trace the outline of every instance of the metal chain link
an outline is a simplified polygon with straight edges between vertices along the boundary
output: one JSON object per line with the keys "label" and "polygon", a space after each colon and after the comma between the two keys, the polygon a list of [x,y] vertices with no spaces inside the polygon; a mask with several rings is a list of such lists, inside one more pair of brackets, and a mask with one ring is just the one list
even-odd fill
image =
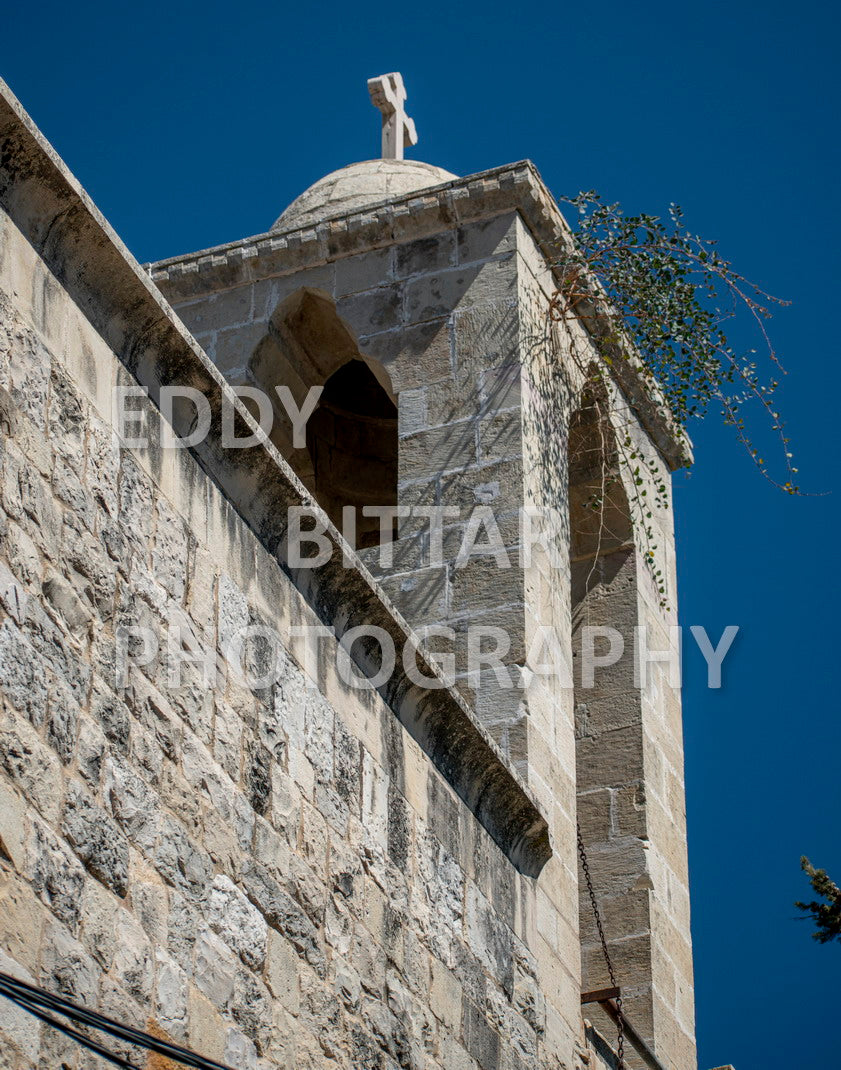
{"label": "metal chain link", "polygon": [[[616,977],[608,947],[596,898],[580,826],[577,822],[577,843],[580,860],[585,879],[600,942],[612,988],[618,988]],[[625,1020],[622,1008],[622,998],[620,994],[615,1001],[617,1012],[617,1059],[616,1070],[625,1070],[624,1054]]]}

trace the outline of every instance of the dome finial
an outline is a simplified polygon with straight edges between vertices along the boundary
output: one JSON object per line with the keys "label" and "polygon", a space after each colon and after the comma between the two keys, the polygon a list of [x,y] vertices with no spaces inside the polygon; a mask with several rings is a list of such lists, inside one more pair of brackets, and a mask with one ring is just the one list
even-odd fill
{"label": "dome finial", "polygon": [[382,113],[382,158],[403,160],[404,156],[404,147],[416,145],[418,138],[413,120],[406,115],[404,106],[407,96],[401,73],[394,72],[367,80],[368,87],[372,102]]}

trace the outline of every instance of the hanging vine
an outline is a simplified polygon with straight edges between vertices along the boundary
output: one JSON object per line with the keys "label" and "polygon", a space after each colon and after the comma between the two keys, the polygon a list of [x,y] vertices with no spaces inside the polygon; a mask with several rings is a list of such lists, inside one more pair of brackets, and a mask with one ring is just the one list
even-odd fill
{"label": "hanging vine", "polygon": [[[786,493],[801,494],[789,441],[774,397],[784,371],[766,328],[774,307],[787,305],[744,278],[718,253],[716,244],[687,230],[680,207],[671,205],[668,221],[652,215],[626,216],[619,204],[606,204],[592,191],[561,199],[577,212],[571,240],[558,250],[554,262],[561,281],[552,301],[552,316],[559,321],[573,313],[581,319],[599,321],[591,335],[606,365],[629,359],[665,407],[679,435],[688,445],[687,424],[692,418],[702,418],[715,405],[763,476]],[[779,443],[783,474],[774,476],[750,429],[745,412],[750,404],[757,406]],[[724,328],[746,319],[756,332],[758,348],[739,354]]]}
{"label": "hanging vine", "polygon": [[[716,244],[687,230],[680,207],[672,204],[667,220],[651,215],[626,216],[619,204],[605,204],[596,192],[591,191],[561,200],[576,211],[571,237],[554,252],[553,265],[560,281],[550,303],[550,317],[557,323],[581,322],[587,329],[587,345],[582,345],[571,328],[566,334],[571,357],[590,386],[589,400],[602,420],[614,423],[617,461],[624,474],[634,520],[645,536],[644,555],[664,607],[667,603],[665,577],[657,562],[652,519],[654,509],[669,507],[668,486],[657,461],[645,456],[609,404],[608,377],[623,360],[631,365],[658,409],[671,425],[675,440],[689,458],[688,423],[717,409],[763,477],[787,494],[801,494],[789,439],[774,399],[784,371],[766,328],[774,307],[787,305],[744,278],[719,254]],[[750,409],[758,410],[759,420],[775,437],[779,455],[773,472],[754,435],[761,432]],[[606,464],[600,488],[586,506],[603,515],[606,487],[621,476]],[[742,334],[746,326],[752,328],[757,347],[739,353],[727,332]],[[593,363],[592,344],[601,360]]]}

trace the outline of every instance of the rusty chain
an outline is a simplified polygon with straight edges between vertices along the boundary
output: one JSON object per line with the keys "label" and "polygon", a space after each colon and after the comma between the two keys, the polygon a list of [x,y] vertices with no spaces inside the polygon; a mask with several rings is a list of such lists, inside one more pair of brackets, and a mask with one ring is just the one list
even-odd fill
{"label": "rusty chain", "polygon": [[[585,879],[600,942],[612,988],[618,988],[616,977],[608,947],[596,898],[580,826],[577,821],[577,843],[580,860]],[[618,995],[615,1001],[617,1012],[616,1022],[617,1028],[617,1057],[616,1070],[625,1070],[624,1054],[625,1020],[622,1008],[622,996]]]}

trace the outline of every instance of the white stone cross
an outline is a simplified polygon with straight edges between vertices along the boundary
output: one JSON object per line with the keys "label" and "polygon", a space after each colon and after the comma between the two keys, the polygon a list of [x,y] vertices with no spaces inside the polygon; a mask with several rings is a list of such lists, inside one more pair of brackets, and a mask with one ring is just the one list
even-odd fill
{"label": "white stone cross", "polygon": [[404,106],[407,96],[401,73],[394,72],[367,80],[368,87],[372,102],[382,113],[382,159],[404,159],[404,147],[416,145],[418,139],[414,122],[406,115]]}

